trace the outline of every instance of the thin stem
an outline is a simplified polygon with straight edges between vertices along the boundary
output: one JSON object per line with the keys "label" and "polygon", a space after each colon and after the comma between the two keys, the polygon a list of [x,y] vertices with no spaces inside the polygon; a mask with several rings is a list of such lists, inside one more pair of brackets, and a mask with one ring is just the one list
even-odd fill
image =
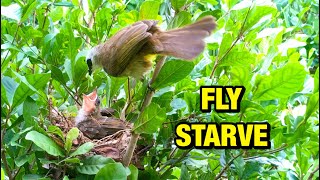
{"label": "thin stem", "polygon": [[210,78],[211,80],[213,76],[215,71],[217,68],[219,64],[229,53],[235,45],[240,39],[243,36],[244,32],[244,27],[246,23],[248,16],[252,6],[252,3],[251,6],[249,8],[243,23],[242,24],[241,28],[238,35],[236,39],[232,44],[227,50],[224,54],[219,60],[217,55],[216,60],[212,71],[210,75]]}
{"label": "thin stem", "polygon": [[[20,24],[18,24],[16,31],[14,35],[14,37],[11,43],[12,44],[13,44],[17,36],[18,31],[20,26]],[[8,49],[6,56],[5,55],[4,59],[5,61],[9,53],[9,51]]]}
{"label": "thin stem", "polygon": [[115,16],[112,16],[112,20],[110,25],[107,31],[107,36],[109,39],[109,35],[115,19]]}
{"label": "thin stem", "polygon": [[[171,170],[175,165],[183,160],[189,153],[193,148],[189,149],[185,151],[184,152],[176,161],[171,164],[169,168],[164,171],[161,176],[165,175],[169,170],[170,172],[170,168]],[[158,172],[162,171],[167,165],[164,165]]]}
{"label": "thin stem", "polygon": [[[123,157],[122,163],[126,166],[129,166],[130,163],[138,140],[140,135],[141,134],[139,134],[132,132],[132,135],[128,146],[125,154]],[[156,65],[153,75],[152,79],[151,79],[149,84],[151,85],[157,77],[163,65],[166,58],[166,56],[161,56],[159,60]],[[154,90],[152,90],[148,88],[148,92],[147,92],[142,105],[139,116],[143,113],[144,109],[151,103],[152,98],[154,94]]]}
{"label": "thin stem", "polygon": [[[94,22],[95,16],[95,12],[92,12],[92,15],[89,21],[88,26],[89,29],[93,29],[92,28]],[[89,36],[87,36],[85,41],[90,43],[91,41]]]}
{"label": "thin stem", "polygon": [[120,117],[120,119],[124,120],[126,119],[125,114],[126,116],[126,112],[131,103],[131,95],[130,88],[131,90],[130,85],[130,79],[128,76],[127,80],[128,86],[127,91],[128,89],[128,97],[125,105],[121,112]]}
{"label": "thin stem", "polygon": [[309,178],[308,176],[308,180],[312,180],[314,175],[319,169],[319,164],[316,169],[311,172]]}
{"label": "thin stem", "polygon": [[240,153],[236,156],[232,158],[220,172],[215,178],[215,180],[220,179],[223,174],[230,166],[233,162],[233,161],[239,157],[243,154],[243,153],[244,152]]}
{"label": "thin stem", "polygon": [[6,130],[8,121],[9,121],[10,116],[11,112],[11,108],[9,106],[9,110],[8,113],[6,117],[5,123],[3,127],[3,129],[1,133],[1,156],[2,162],[9,178],[9,180],[12,180],[13,179],[12,172],[11,172],[6,158],[5,151],[6,151],[4,146],[3,145],[4,141],[4,137]]}
{"label": "thin stem", "polygon": [[[23,166],[22,167],[21,165],[15,173],[13,177],[13,179],[15,179],[17,175],[18,175],[20,171]],[[30,153],[30,152],[32,148],[32,143],[31,143],[28,149],[26,154]]]}
{"label": "thin stem", "polygon": [[[271,150],[267,151],[263,151],[258,153],[259,154],[271,154],[279,152],[283,150],[287,147],[287,144],[284,144],[284,145],[276,149]],[[262,156],[254,156],[250,157],[242,158],[245,160],[256,159],[254,158],[259,158]]]}

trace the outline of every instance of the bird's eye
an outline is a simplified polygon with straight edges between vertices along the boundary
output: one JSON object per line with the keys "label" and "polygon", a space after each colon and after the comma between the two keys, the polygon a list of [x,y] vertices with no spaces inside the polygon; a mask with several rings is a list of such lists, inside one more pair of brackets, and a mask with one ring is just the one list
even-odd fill
{"label": "bird's eye", "polygon": [[93,74],[92,73],[92,60],[91,59],[87,59],[86,62],[88,66],[89,75]]}
{"label": "bird's eye", "polygon": [[98,106],[100,105],[100,99],[98,97],[96,100],[96,104],[95,102],[96,106]]}

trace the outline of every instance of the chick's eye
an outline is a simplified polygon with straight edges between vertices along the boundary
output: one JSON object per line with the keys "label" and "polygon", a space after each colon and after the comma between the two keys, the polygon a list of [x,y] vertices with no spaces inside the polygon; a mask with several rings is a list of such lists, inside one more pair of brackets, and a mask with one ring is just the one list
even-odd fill
{"label": "chick's eye", "polygon": [[98,97],[95,104],[98,105],[96,106],[100,105],[100,99]]}

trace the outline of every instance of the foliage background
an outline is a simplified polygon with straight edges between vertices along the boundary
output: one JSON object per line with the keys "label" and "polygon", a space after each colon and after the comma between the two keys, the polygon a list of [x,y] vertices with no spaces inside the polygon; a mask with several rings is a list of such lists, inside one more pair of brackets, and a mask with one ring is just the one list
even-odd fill
{"label": "foliage background", "polygon": [[[128,1],[110,0],[67,1],[23,0],[2,0],[1,6],[1,166],[7,178],[25,179],[48,178],[54,171],[61,170],[61,178],[99,178],[104,177],[125,179],[129,175],[132,180],[138,178],[145,179],[210,179],[224,177],[231,179],[313,179],[318,177],[319,161],[319,40],[319,2],[314,0],[277,0],[273,1],[201,0],[160,0],[152,1],[132,0]],[[212,15],[217,19],[218,28],[207,40],[208,44],[204,53],[191,63],[168,58],[156,81],[152,86],[156,91],[149,109],[144,114],[155,114],[155,119],[147,119],[153,126],[143,128],[139,130],[149,141],[144,143],[154,144],[145,157],[143,163],[146,167],[143,172],[132,166],[126,168],[110,159],[98,156],[86,158],[80,155],[90,151],[93,145],[88,143],[71,152],[72,140],[78,136],[78,129],[72,129],[66,137],[60,131],[49,119],[54,106],[66,116],[75,116],[77,112],[77,102],[81,102],[81,94],[91,92],[96,86],[102,101],[102,106],[116,108],[119,117],[128,97],[126,78],[113,78],[100,71],[95,71],[93,77],[88,76],[84,59],[88,48],[106,40],[120,29],[139,20],[146,19],[157,19],[163,29],[173,29],[190,23],[206,15]],[[173,143],[175,123],[184,122],[269,122],[272,127],[271,133],[272,145],[271,150],[178,150]],[[199,88],[203,85],[244,85],[246,89],[239,113],[202,113],[199,109]],[[131,106],[127,109],[127,120],[135,122],[147,86],[141,82],[137,82]],[[49,134],[57,134],[64,142],[64,148],[60,147],[50,138]],[[146,78],[151,79],[152,71]]]}

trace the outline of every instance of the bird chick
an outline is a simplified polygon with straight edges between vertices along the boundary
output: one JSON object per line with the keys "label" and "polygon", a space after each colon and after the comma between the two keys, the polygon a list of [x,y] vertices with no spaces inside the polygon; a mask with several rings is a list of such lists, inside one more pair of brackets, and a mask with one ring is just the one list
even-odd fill
{"label": "bird chick", "polygon": [[88,119],[91,119],[95,121],[101,117],[100,110],[100,99],[99,99],[97,94],[97,90],[94,90],[93,92],[87,95],[83,94],[83,102],[82,106],[77,115],[75,119],[75,125],[77,126],[79,123]]}

